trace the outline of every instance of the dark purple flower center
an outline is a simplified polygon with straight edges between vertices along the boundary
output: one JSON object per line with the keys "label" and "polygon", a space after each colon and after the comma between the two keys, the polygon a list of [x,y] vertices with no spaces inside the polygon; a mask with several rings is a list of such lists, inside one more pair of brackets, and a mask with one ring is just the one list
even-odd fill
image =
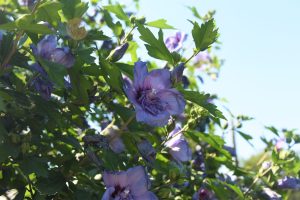
{"label": "dark purple flower center", "polygon": [[116,198],[122,200],[133,200],[133,198],[131,194],[131,190],[130,192],[129,188],[125,187],[122,187],[118,185],[116,187],[115,185],[115,190],[111,195],[112,198]]}
{"label": "dark purple flower center", "polygon": [[137,101],[145,111],[153,115],[157,115],[163,111],[164,111],[164,107],[160,99],[157,95],[157,91],[154,89],[145,89],[147,90],[139,89],[136,96]]}

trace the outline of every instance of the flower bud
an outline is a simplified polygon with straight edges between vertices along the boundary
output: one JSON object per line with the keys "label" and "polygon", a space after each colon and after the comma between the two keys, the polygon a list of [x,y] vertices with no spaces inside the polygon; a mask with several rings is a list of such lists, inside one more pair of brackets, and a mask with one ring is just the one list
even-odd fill
{"label": "flower bud", "polygon": [[179,65],[175,67],[171,73],[171,77],[172,81],[174,84],[179,83],[182,81],[183,73],[183,72],[185,68],[184,63],[180,63]]}
{"label": "flower bud", "polygon": [[144,17],[139,17],[141,18],[137,18],[136,21],[141,24],[145,24],[146,20],[146,18]]}
{"label": "flower bud", "polygon": [[31,85],[33,85],[36,91],[39,92],[44,99],[49,100],[51,96],[51,94],[53,90],[53,84],[50,82],[46,80],[45,80],[39,76],[39,77],[36,78],[32,81]]}
{"label": "flower bud", "polygon": [[182,78],[183,88],[186,89],[189,87],[190,83],[189,79],[185,76],[183,74]]}
{"label": "flower bud", "polygon": [[69,20],[66,27],[68,35],[73,39],[76,40],[81,40],[86,37],[87,33],[87,32],[83,25],[82,24],[82,20],[79,18],[76,18]]}
{"label": "flower bud", "polygon": [[127,43],[126,43],[122,44],[123,45],[117,47],[111,52],[109,56],[109,60],[112,62],[116,62],[120,60],[123,57],[127,50],[129,46],[129,44]]}
{"label": "flower bud", "polygon": [[137,146],[139,151],[144,159],[148,162],[153,162],[155,160],[156,156],[156,152],[152,145],[151,144],[148,140],[142,140]]}

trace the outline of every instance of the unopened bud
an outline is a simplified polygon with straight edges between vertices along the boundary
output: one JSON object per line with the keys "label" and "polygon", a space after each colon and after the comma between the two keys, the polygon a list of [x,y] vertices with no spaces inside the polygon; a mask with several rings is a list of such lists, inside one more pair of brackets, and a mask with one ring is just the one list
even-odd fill
{"label": "unopened bud", "polygon": [[80,40],[86,37],[87,33],[87,32],[83,25],[82,24],[82,20],[79,18],[76,18],[69,20],[66,27],[68,35],[73,39],[76,40]]}
{"label": "unopened bud", "polygon": [[111,52],[109,56],[109,60],[112,62],[116,62],[120,60],[123,57],[127,50],[129,46],[129,44],[127,43],[126,43],[122,44],[123,45],[117,47]]}

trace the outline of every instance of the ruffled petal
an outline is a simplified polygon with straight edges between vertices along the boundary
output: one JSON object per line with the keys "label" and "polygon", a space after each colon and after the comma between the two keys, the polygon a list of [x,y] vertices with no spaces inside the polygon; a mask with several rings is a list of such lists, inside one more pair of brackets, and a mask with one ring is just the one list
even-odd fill
{"label": "ruffled petal", "polygon": [[148,191],[143,194],[139,196],[134,196],[134,199],[137,200],[158,200],[157,196],[152,192]]}
{"label": "ruffled petal", "polygon": [[115,190],[114,187],[111,187],[107,188],[107,189],[103,195],[102,198],[102,200],[110,200],[111,198],[111,196]]}
{"label": "ruffled petal", "polygon": [[71,53],[69,48],[65,47],[63,48],[56,48],[56,49],[52,51],[51,56],[51,61],[58,63],[65,66],[65,67],[69,68],[73,66],[75,62],[75,58],[74,57]]}
{"label": "ruffled petal", "polygon": [[156,70],[152,70],[145,79],[144,84],[143,83],[144,88],[161,90],[162,89],[167,89],[171,88],[172,83],[171,82],[171,74],[169,70],[165,69],[158,69]]}
{"label": "ruffled petal", "polygon": [[107,188],[108,187],[116,187],[114,186],[126,187],[128,185],[127,182],[127,173],[125,171],[117,172],[106,172],[106,170],[103,174],[103,180]]}
{"label": "ruffled petal", "polygon": [[140,108],[138,110],[136,107],[136,120],[139,122],[143,122],[151,126],[162,126],[167,125],[170,118],[170,114],[167,112],[166,111],[161,113],[157,115],[153,115],[144,111],[144,110]]}
{"label": "ruffled petal", "polygon": [[131,189],[130,189],[132,193],[134,196],[138,196],[143,194],[147,192],[148,188],[148,182],[147,178],[146,173],[143,167],[139,166],[135,167],[134,167],[127,170],[127,175],[128,185],[129,185]]}
{"label": "ruffled petal", "polygon": [[186,140],[180,140],[176,145],[172,146],[169,150],[169,152],[175,160],[182,162],[185,162],[191,160],[192,154],[191,150]]}
{"label": "ruffled petal", "polygon": [[163,104],[164,105],[166,110],[171,114],[169,115],[178,115],[182,113],[183,113],[185,106],[185,101],[181,93],[174,89],[170,89],[166,90],[160,90],[157,94],[157,95],[160,99],[160,100]]}
{"label": "ruffled petal", "polygon": [[37,45],[37,56],[39,56],[45,59],[50,59],[51,53],[56,47],[57,45],[56,37],[53,35],[46,35]]}
{"label": "ruffled petal", "polygon": [[148,74],[147,63],[145,62],[139,61],[135,63],[134,68],[134,88],[136,89],[143,88],[143,84],[145,79]]}
{"label": "ruffled petal", "polygon": [[134,87],[133,89],[132,81],[127,77],[126,76],[123,80],[123,89],[126,95],[130,102],[134,104],[135,106],[139,105],[136,100],[136,92]]}

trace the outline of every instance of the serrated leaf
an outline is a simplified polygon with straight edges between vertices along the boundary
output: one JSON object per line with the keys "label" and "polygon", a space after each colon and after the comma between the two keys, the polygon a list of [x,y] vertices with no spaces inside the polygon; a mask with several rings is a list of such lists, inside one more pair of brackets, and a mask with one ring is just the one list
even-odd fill
{"label": "serrated leaf", "polygon": [[18,27],[23,30],[26,31],[33,33],[40,34],[52,34],[53,32],[53,31],[49,29],[46,25],[40,24],[28,24],[30,25],[18,26]]}
{"label": "serrated leaf", "polygon": [[140,39],[147,43],[145,45],[149,55],[155,58],[167,61],[172,64],[174,65],[175,63],[171,53],[170,52],[167,48],[164,42],[162,30],[160,28],[158,35],[158,40],[149,29],[140,24],[138,24],[138,30],[140,34],[141,34]]}
{"label": "serrated leaf", "polygon": [[271,126],[265,126],[265,128],[273,133],[278,136],[279,136],[279,132],[278,131],[275,127]]}
{"label": "serrated leaf", "polygon": [[65,82],[63,77],[67,75],[67,72],[66,67],[60,64],[52,62],[45,60],[41,60],[41,59],[39,60],[42,65],[46,71],[52,81],[58,85],[56,86],[63,87]]}
{"label": "serrated leaf", "polygon": [[180,90],[180,91],[183,95],[185,99],[194,103],[206,109],[213,117],[220,118],[226,120],[226,119],[222,113],[223,112],[219,111],[215,105],[208,102],[210,95],[208,94],[201,93],[193,91]]}
{"label": "serrated leaf", "polygon": [[192,32],[193,37],[195,44],[196,47],[198,51],[203,51],[210,47],[210,45],[214,43],[217,39],[218,35],[218,29],[215,28],[215,24],[214,19],[212,19],[208,21],[201,25],[201,28],[197,22],[192,23],[194,24],[194,26]]}
{"label": "serrated leaf", "polygon": [[58,22],[60,21],[60,17],[58,13],[59,9],[60,11],[62,7],[62,5],[60,2],[52,1],[47,1],[39,6],[36,12],[36,19],[39,21],[46,21],[51,23],[52,22]]}
{"label": "serrated leaf", "polygon": [[146,23],[147,26],[159,28],[164,29],[176,29],[172,26],[167,24],[167,20],[163,19],[159,19],[151,22]]}
{"label": "serrated leaf", "polygon": [[100,63],[103,74],[103,76],[109,86],[116,91],[122,93],[122,84],[121,79],[122,81],[122,76],[120,71],[117,66],[114,66],[113,63],[110,63],[104,60],[101,60]]}
{"label": "serrated leaf", "polygon": [[115,14],[117,18],[121,19],[119,20],[124,20],[125,22],[129,24],[130,22],[129,18],[126,14],[122,8],[123,7],[119,4],[115,4],[117,5],[112,5],[104,6],[105,9],[110,12]]}
{"label": "serrated leaf", "polygon": [[88,33],[88,34],[85,39],[88,40],[108,40],[111,38],[109,37],[105,35],[104,35],[103,31],[95,30],[90,30]]}
{"label": "serrated leaf", "polygon": [[199,19],[202,19],[199,13],[196,8],[197,7],[192,6],[194,7],[188,7],[188,9],[190,9],[195,17]]}
{"label": "serrated leaf", "polygon": [[88,3],[84,3],[79,0],[63,0],[59,1],[61,2],[63,6],[62,8],[64,15],[67,19],[72,19],[78,17],[76,18],[81,18],[83,14],[87,11],[88,7]]}

